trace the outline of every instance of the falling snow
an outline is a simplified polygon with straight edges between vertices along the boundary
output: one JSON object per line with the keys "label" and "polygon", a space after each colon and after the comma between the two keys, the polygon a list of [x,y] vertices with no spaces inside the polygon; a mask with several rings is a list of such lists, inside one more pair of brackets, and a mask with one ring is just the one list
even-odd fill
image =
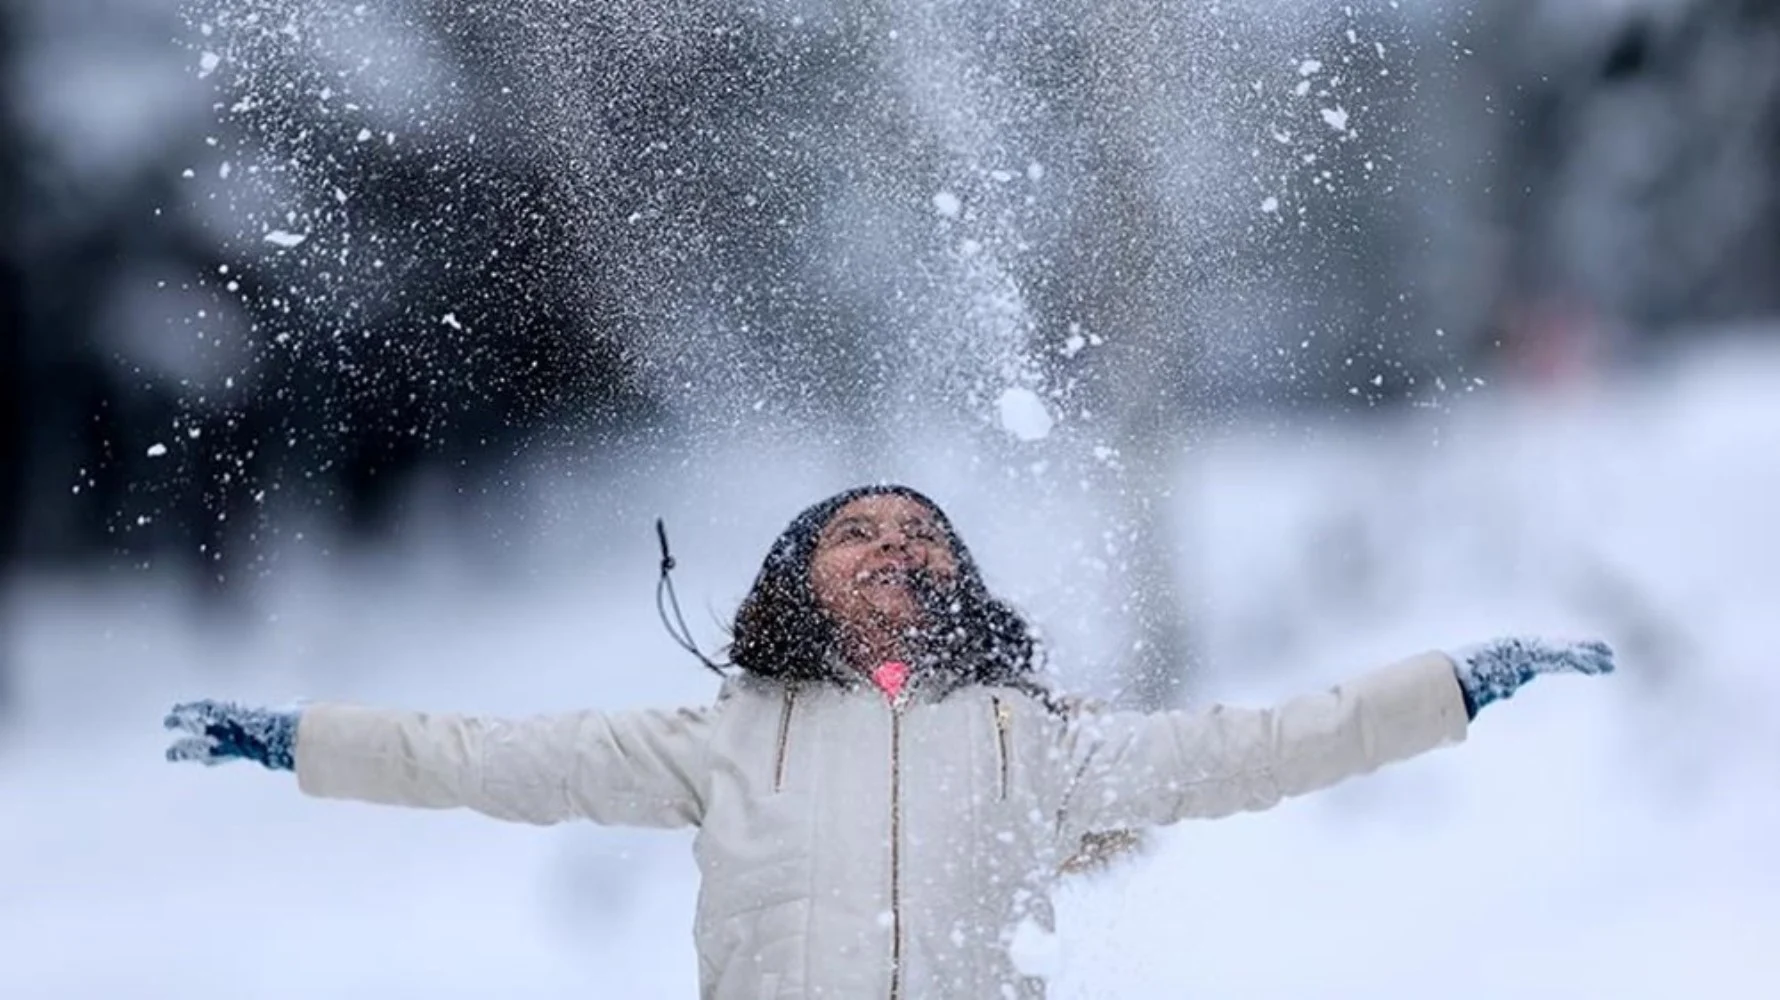
{"label": "falling snow", "polygon": [[[102,169],[105,211],[148,176],[157,227],[188,211],[167,246],[194,245],[201,267],[156,261],[152,318],[124,296],[111,308],[148,332],[117,351],[128,410],[94,420],[112,469],[80,471],[57,505],[108,503],[104,551],[124,537],[198,537],[199,563],[241,539],[204,534],[225,523],[258,545],[295,545],[255,508],[329,514],[353,488],[373,499],[351,521],[376,526],[411,500],[398,461],[423,461],[484,519],[517,480],[598,509],[525,524],[549,538],[614,537],[643,512],[570,496],[588,442],[613,442],[598,478],[633,476],[656,495],[692,497],[701,483],[740,481],[706,512],[717,535],[808,487],[757,441],[788,441],[814,467],[866,441],[872,461],[930,472],[954,457],[954,492],[1011,524],[1001,477],[1045,484],[1022,497],[1056,547],[993,543],[1063,565],[1011,578],[1103,630],[1118,661],[1181,617],[1165,581],[1192,576],[1218,601],[1247,588],[1262,595],[1239,615],[1215,608],[1182,646],[1231,644],[1303,667],[1294,635],[1376,642],[1378,622],[1322,622],[1315,589],[1333,585],[1345,610],[1396,604],[1353,600],[1354,574],[1260,573],[1280,553],[1360,552],[1388,589],[1420,594],[1386,564],[1407,550],[1403,496],[1447,494],[1496,505],[1503,475],[1435,477],[1391,451],[1339,453],[1334,491],[1298,446],[1263,450],[1233,494],[1222,474],[1190,481],[1244,518],[1281,517],[1292,531],[1204,532],[1230,559],[1182,573],[1154,540],[1175,458],[1201,460],[1206,431],[1278,402],[1363,410],[1400,392],[1429,407],[1485,386],[1464,359],[1506,350],[1470,274],[1512,274],[1514,261],[1439,258],[1431,232],[1396,221],[1459,196],[1483,198],[1502,178],[1425,155],[1455,137],[1483,144],[1463,123],[1514,128],[1516,87],[1411,107],[1411,98],[1490,68],[1498,54],[1434,32],[1399,6],[1168,5],[1094,8],[1085,26],[1062,25],[1049,5],[886,5],[861,19],[804,5],[373,4],[192,0],[184,59],[115,60],[129,90],[92,101],[92,74],[50,80],[42,138],[110,153],[138,130],[156,154]],[[1291,936],[1362,980],[1394,965],[1352,959],[1381,934],[1345,933],[1354,893],[1324,893],[1254,919],[1269,945]],[[1175,890],[1207,879],[1203,852],[1180,852],[1155,912],[1163,947],[1226,929]],[[1222,888],[1249,886],[1315,851],[1277,851],[1281,827],[1258,823],[1203,832],[1252,865]],[[1491,898],[1500,882],[1448,916],[1534,969],[1562,960],[1499,930],[1529,911]],[[1008,955],[1028,974],[1051,978],[1062,968],[1056,936],[1030,920],[1006,929]],[[657,890],[661,871],[629,864],[568,883],[623,914],[627,878]],[[568,938],[607,961],[655,964],[616,921]],[[1229,946],[1181,964],[1290,977],[1257,953]],[[425,970],[442,951],[423,925],[377,964]],[[1477,873],[1445,861],[1505,847],[1460,836],[1426,868],[1467,888]],[[429,604],[416,614],[422,642],[491,619]],[[348,644],[392,602],[346,599],[335,634]],[[1605,570],[1591,564],[1562,607],[1618,608],[1588,595]],[[283,671],[297,642],[268,622],[265,659]],[[166,839],[185,873],[206,862],[189,831]],[[87,973],[53,948],[40,950],[46,982]],[[1386,849],[1365,897],[1418,859]],[[1678,907],[1652,906],[1646,940],[1668,944]],[[185,967],[156,965],[141,975],[200,982],[217,957]],[[547,643],[567,650],[589,635],[584,604],[564,604],[574,632]],[[1490,970],[1472,961],[1452,989],[1490,995]],[[1644,191],[1647,186],[1577,168],[1588,188]],[[1602,258],[1561,272],[1585,285],[1591,269],[1649,273]],[[1418,479],[1413,490],[1370,491],[1381,468]],[[70,913],[65,893],[42,893],[51,931]],[[1528,444],[1505,431],[1485,449],[1521,459]],[[1121,613],[1094,618],[1082,596],[1103,589]],[[1552,45],[1590,74],[1596,46]],[[166,621],[123,630],[129,643],[160,641]],[[1637,771],[1605,750],[1588,775]],[[675,685],[671,674],[629,672],[614,683]],[[1464,811],[1412,781],[1409,800]],[[1437,584],[1466,584],[1443,548]],[[1613,951],[1612,933],[1589,938],[1584,958]],[[314,924],[297,904],[261,918]],[[261,933],[234,942],[252,951],[285,939]],[[92,852],[72,851],[68,870],[91,873]],[[1679,244],[1614,236],[1611,249]],[[509,612],[535,635],[536,605]],[[1600,537],[1594,550],[1624,555],[1623,539]],[[46,175],[80,192],[80,170]],[[127,785],[146,802],[173,787]],[[195,93],[185,118],[160,109]],[[1701,436],[1736,432],[1744,412]],[[265,898],[303,898],[268,882]],[[1414,246],[1407,268],[1387,247]],[[1524,491],[1549,503],[1549,481]]]}

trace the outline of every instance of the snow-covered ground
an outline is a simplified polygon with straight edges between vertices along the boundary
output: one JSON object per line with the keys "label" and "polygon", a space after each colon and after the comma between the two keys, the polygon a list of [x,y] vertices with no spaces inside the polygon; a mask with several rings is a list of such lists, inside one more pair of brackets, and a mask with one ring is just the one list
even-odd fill
{"label": "snow-covered ground", "polygon": [[[1550,403],[1489,393],[1367,425],[1233,434],[1185,459],[1178,489],[1209,662],[1200,696],[1251,702],[1275,698],[1407,652],[1507,631],[1599,632],[1623,647],[1624,673],[1608,680],[1549,679],[1482,716],[1467,743],[1271,812],[1164,831],[1148,856],[1064,889],[1060,997],[1415,998],[1772,996],[1771,950],[1780,929],[1780,666],[1769,656],[1780,570],[1772,497],[1780,490],[1780,355],[1732,348],[1679,364],[1664,375]],[[696,986],[689,931],[695,890],[688,834],[510,826],[468,814],[407,812],[302,799],[286,774],[164,765],[159,717],[170,702],[201,695],[281,703],[297,696],[492,712],[700,701],[714,682],[668,643],[654,620],[651,518],[658,508],[677,526],[682,593],[699,634],[740,595],[773,532],[798,506],[840,482],[816,459],[769,467],[760,447],[733,444],[726,454],[613,483],[597,498],[550,486],[524,518],[534,542],[498,564],[419,542],[380,562],[286,559],[263,583],[251,623],[206,620],[181,595],[124,581],[36,581],[13,594],[24,717],[0,736],[0,994],[9,997],[692,997]],[[1011,492],[940,450],[892,458],[887,472],[928,487],[953,508],[992,578],[1042,619],[1065,616],[1066,543],[1086,518],[1056,522],[1064,501],[1003,509]]]}

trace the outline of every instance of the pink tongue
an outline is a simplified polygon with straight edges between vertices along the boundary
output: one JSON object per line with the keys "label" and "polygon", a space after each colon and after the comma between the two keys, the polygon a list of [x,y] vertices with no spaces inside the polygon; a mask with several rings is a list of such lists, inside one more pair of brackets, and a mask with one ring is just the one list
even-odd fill
{"label": "pink tongue", "polygon": [[898,661],[888,661],[883,663],[872,672],[871,679],[889,698],[893,699],[899,696],[907,681],[910,671],[906,664]]}

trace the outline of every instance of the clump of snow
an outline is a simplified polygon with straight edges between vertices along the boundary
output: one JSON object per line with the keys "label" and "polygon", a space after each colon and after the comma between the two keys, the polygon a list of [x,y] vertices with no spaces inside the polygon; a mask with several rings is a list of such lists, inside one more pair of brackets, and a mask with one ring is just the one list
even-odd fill
{"label": "clump of snow", "polygon": [[1348,129],[1349,115],[1345,109],[1338,106],[1333,108],[1323,108],[1320,113],[1323,121],[1336,131],[1345,133]]}
{"label": "clump of snow", "polygon": [[300,234],[280,229],[275,229],[268,232],[263,236],[265,241],[281,248],[289,249],[300,245],[308,238],[307,234]]}
{"label": "clump of snow", "polygon": [[935,212],[943,218],[957,218],[962,212],[962,201],[957,195],[949,191],[942,190],[932,195],[932,202]]}
{"label": "clump of snow", "polygon": [[199,56],[199,77],[206,77],[213,73],[220,63],[220,57],[216,52],[206,51]]}
{"label": "clump of snow", "polygon": [[1261,204],[1261,210],[1265,213],[1276,213],[1279,208],[1279,201],[1277,197],[1269,196],[1264,199]]}
{"label": "clump of snow", "polygon": [[1019,386],[1006,388],[997,399],[999,422],[1003,429],[1016,438],[1023,441],[1035,441],[1047,438],[1054,425],[1054,419],[1040,397],[1031,389]]}
{"label": "clump of snow", "polygon": [[154,458],[164,457],[168,452],[167,447],[161,443],[155,443],[148,448],[146,452],[147,457]]}

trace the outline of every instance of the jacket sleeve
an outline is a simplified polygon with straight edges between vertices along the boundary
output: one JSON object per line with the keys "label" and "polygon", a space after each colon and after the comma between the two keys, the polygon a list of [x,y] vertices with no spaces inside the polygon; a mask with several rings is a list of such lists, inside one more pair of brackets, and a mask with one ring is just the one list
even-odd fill
{"label": "jacket sleeve", "polygon": [[1433,652],[1381,669],[1325,692],[1299,697],[1269,710],[1217,706],[1204,710],[1153,713],[1113,712],[1075,719],[1064,729],[1063,752],[1069,770],[1060,813],[1065,834],[1071,837],[1092,831],[1156,825],[1268,809],[1286,797],[1308,793],[1438,747],[1463,741],[1469,720],[1451,661]]}
{"label": "jacket sleeve", "polygon": [[312,796],[425,808],[466,808],[505,820],[547,825],[581,817],[603,824],[657,827],[696,825],[702,820],[707,772],[707,747],[713,709],[655,710],[618,713],[582,712],[511,720],[382,710],[346,705],[314,705],[301,712],[295,746],[295,769],[301,791]]}

